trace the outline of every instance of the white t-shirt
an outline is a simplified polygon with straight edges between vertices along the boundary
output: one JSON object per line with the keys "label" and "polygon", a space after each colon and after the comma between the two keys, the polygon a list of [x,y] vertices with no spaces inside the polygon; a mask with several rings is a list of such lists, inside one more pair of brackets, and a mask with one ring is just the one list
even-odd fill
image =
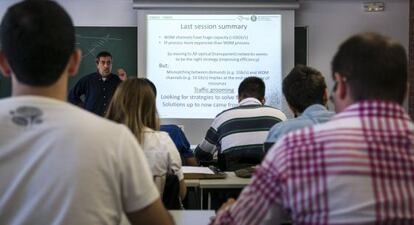
{"label": "white t-shirt", "polygon": [[49,98],[29,96],[0,99],[0,223],[7,224],[128,224],[124,212],[132,212],[137,211],[153,203],[159,196],[152,179],[150,170],[141,149],[132,133],[123,125],[119,125],[99,117],[70,104]]}
{"label": "white t-shirt", "polygon": [[147,127],[144,131],[144,141],[141,145],[147,158],[149,164],[153,175],[156,176],[161,176],[165,175],[169,171],[173,171],[177,176],[180,181],[184,178],[182,168],[182,164],[179,152],[170,137],[166,132],[159,131],[155,131]]}

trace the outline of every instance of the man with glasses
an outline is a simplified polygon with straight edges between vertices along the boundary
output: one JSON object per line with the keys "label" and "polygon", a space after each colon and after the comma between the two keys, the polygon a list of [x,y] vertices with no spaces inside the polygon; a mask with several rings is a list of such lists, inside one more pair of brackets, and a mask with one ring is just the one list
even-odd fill
{"label": "man with glasses", "polygon": [[[96,57],[96,61],[97,71],[85,76],[79,80],[76,84],[70,91],[68,98],[70,102],[98,115],[103,116],[106,112],[107,107],[116,88],[120,82],[126,78],[125,70],[119,68],[118,75],[112,74],[112,55],[108,52],[104,51],[99,53]],[[84,95],[84,101],[80,98]]]}
{"label": "man with glasses", "polygon": [[414,224],[414,124],[402,106],[407,90],[407,79],[408,73],[407,56],[403,46],[391,38],[375,33],[363,33],[350,38],[341,45],[332,62],[332,70],[333,78],[337,84],[333,94],[337,114],[328,122],[294,131],[286,135],[271,148],[262,163],[257,169],[250,185],[245,188],[236,202],[231,201],[224,205],[213,224],[279,224],[285,213],[289,212],[294,224]]}

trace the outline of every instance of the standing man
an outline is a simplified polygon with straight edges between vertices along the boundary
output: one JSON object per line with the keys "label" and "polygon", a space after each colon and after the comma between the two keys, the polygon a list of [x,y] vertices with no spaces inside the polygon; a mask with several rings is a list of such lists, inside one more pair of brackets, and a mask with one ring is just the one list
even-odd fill
{"label": "standing man", "polygon": [[[126,72],[122,69],[118,69],[118,75],[111,73],[112,69],[112,56],[109,52],[103,51],[96,56],[96,60],[97,72],[92,73],[81,78],[76,84],[70,91],[68,99],[71,103],[79,106],[89,111],[98,115],[103,116],[106,112],[106,110],[114,92],[121,81],[126,79]],[[84,95],[84,101],[80,98]]]}
{"label": "standing man", "polygon": [[363,33],[350,38],[341,45],[332,62],[332,73],[334,81],[333,97],[337,114],[328,122],[294,131],[284,136],[270,149],[262,163],[257,169],[250,185],[245,188],[235,204],[228,202],[218,214],[214,224],[279,224],[285,211],[290,213],[294,224],[359,224],[414,224],[414,125],[402,106],[407,88],[407,57],[403,46],[394,40],[376,33]]}
{"label": "standing man", "polygon": [[11,76],[12,84],[12,97],[0,100],[0,223],[13,225],[26,224],[173,224],[161,201],[143,152],[132,133],[124,126],[109,121],[84,111],[66,102],[68,77],[77,73],[81,55],[79,49],[75,49],[75,34],[71,17],[54,1],[33,1],[19,2],[8,9],[1,23],[0,39],[2,48],[0,52],[0,69],[5,76]]}
{"label": "standing man", "polygon": [[285,114],[281,111],[275,108],[264,105],[265,101],[265,85],[262,79],[255,77],[248,77],[243,80],[239,86],[238,93],[239,106],[224,111],[216,116],[203,141],[199,144],[195,150],[196,158],[200,161],[205,161],[212,160],[214,154],[218,152],[219,167],[224,170],[235,170],[252,165],[258,164],[264,155],[263,144],[268,134],[269,129],[277,123],[286,120]]}

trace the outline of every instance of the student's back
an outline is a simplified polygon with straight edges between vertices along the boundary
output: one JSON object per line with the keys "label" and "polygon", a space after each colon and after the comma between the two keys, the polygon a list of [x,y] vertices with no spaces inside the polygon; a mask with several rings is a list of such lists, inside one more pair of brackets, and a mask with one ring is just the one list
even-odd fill
{"label": "student's back", "polygon": [[213,155],[217,152],[218,161],[218,165],[221,170],[232,171],[259,164],[264,156],[263,144],[271,127],[280,122],[286,120],[285,114],[278,109],[264,105],[265,101],[265,83],[260,77],[246,77],[240,84],[238,90],[238,106],[226,110],[217,115],[212,124],[208,130],[204,139],[197,147],[194,152],[197,159],[201,161],[209,161],[213,159]]}
{"label": "student's back", "polygon": [[[98,117],[79,108],[64,102],[42,97],[25,96],[0,100],[0,194],[0,212],[1,224],[119,224],[121,219],[125,220],[123,207],[136,210],[155,200],[158,196],[150,180],[145,180],[145,176],[138,176],[149,172],[143,155],[129,130],[125,127]],[[138,203],[133,197],[129,199],[128,195],[121,199],[122,193],[140,196]]]}
{"label": "student's back", "polygon": [[163,183],[158,178],[167,176],[167,174],[176,174],[180,182],[180,195],[183,200],[186,192],[183,173],[181,169],[182,164],[179,153],[173,142],[167,133],[158,131],[159,125],[159,120],[156,107],[155,96],[149,84],[145,79],[139,78],[129,78],[123,82],[118,86],[108,107],[106,118],[124,124],[130,129],[137,139],[141,146],[146,156],[151,169],[152,174],[161,194],[164,192]]}
{"label": "student's back", "polygon": [[141,148],[130,131],[126,127],[107,121],[66,102],[68,77],[77,73],[81,55],[80,50],[75,48],[75,33],[71,17],[54,1],[43,0],[41,1],[22,1],[9,8],[2,20],[0,34],[0,68],[3,75],[12,77],[12,97],[0,101],[0,223],[9,225],[36,224],[171,224],[172,222],[160,199]]}
{"label": "student's back", "polygon": [[270,149],[262,163],[256,170],[251,183],[243,190],[235,204],[230,207],[231,202],[218,213],[214,224],[280,224],[284,213],[291,215],[294,224],[332,225],[337,224],[387,224],[391,225],[404,224],[414,224],[414,150],[414,124],[402,106],[407,89],[408,71],[406,54],[403,46],[391,38],[375,33],[363,33],[351,37],[341,44],[332,61],[332,73],[335,83],[332,94],[337,115],[324,124],[320,124],[291,132],[283,137]]}

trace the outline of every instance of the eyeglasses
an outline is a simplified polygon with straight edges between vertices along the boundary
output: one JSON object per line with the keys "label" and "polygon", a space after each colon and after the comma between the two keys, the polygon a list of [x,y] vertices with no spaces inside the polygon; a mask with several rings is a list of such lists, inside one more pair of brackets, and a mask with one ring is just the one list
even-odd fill
{"label": "eyeglasses", "polygon": [[104,64],[108,65],[111,65],[113,63],[110,61],[99,61],[99,64],[106,65]]}

